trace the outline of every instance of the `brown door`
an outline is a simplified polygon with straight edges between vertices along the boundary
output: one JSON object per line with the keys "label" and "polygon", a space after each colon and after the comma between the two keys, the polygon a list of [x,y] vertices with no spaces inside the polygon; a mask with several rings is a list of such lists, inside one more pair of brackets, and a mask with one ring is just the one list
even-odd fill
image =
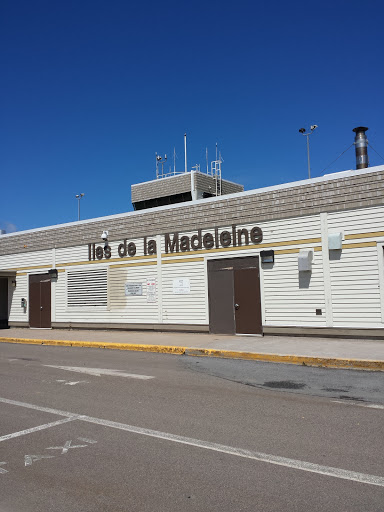
{"label": "brown door", "polygon": [[3,328],[7,328],[8,326],[8,278],[0,278],[0,329]]}
{"label": "brown door", "polygon": [[208,286],[209,306],[210,332],[220,334],[262,334],[261,304],[260,295],[259,262],[257,257],[246,257],[242,258],[229,258],[208,261]]}
{"label": "brown door", "polygon": [[51,328],[51,280],[48,274],[29,275],[29,323],[30,327],[41,328]]}
{"label": "brown door", "polygon": [[224,264],[226,260],[208,260],[208,284],[209,306],[210,332],[218,334],[235,334],[235,326],[233,302],[233,266]]}
{"label": "brown door", "polygon": [[262,334],[261,305],[259,279],[259,268],[244,268],[234,270],[234,287],[235,315],[236,333],[243,334]]}

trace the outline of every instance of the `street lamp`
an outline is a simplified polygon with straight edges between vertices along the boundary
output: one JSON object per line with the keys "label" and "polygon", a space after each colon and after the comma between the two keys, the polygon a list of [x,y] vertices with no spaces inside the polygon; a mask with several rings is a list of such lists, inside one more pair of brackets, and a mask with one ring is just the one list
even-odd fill
{"label": "street lamp", "polygon": [[309,137],[318,126],[319,125],[311,125],[310,130],[309,132],[305,133],[305,128],[300,128],[299,131],[301,134],[307,137],[307,148],[308,166],[308,173],[309,179],[311,178],[310,169],[310,161],[309,142]]}
{"label": "street lamp", "polygon": [[81,194],[76,194],[76,196],[75,196],[78,200],[78,221],[80,221],[80,201],[82,197],[84,197],[85,194],[83,193],[79,193]]}

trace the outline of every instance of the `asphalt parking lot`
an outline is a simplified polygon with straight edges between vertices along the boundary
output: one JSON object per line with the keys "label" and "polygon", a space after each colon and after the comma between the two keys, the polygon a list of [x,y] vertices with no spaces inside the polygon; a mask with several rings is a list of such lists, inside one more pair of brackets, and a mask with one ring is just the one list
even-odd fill
{"label": "asphalt parking lot", "polygon": [[[96,350],[4,345],[0,353],[0,512],[29,512],[33,510],[128,511],[237,510],[348,511],[381,511],[384,495],[384,476],[381,453],[383,428],[383,409],[361,407],[357,404],[336,403],[328,398],[309,396],[256,388],[226,379],[224,365],[220,377],[191,369],[192,358],[153,354],[108,352]],[[243,361],[236,361],[244,374]],[[256,362],[250,371],[259,372]]]}

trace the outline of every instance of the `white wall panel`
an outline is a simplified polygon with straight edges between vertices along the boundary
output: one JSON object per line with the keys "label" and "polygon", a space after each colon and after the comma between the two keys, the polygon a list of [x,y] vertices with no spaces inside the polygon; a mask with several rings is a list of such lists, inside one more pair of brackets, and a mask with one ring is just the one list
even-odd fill
{"label": "white wall panel", "polygon": [[[9,311],[10,315],[9,317],[9,321],[28,322],[28,309],[29,305],[28,286],[28,278],[27,274],[22,276],[18,276],[16,282],[16,287],[10,286],[8,288],[8,295]],[[23,298],[27,299],[27,307],[25,311],[21,306],[21,299]]]}
{"label": "white wall panel", "polygon": [[[377,247],[358,247],[354,248],[344,248],[340,251],[330,251],[330,268],[334,327],[382,327],[382,309],[380,293],[380,286],[378,268],[378,254]],[[375,238],[363,236],[365,233],[384,232],[384,206],[380,207],[368,208],[328,214],[328,227],[330,232],[342,231],[347,238],[343,243],[344,245],[369,241],[375,243]],[[359,235],[360,238],[348,239],[348,235]]]}
{"label": "white wall panel", "polygon": [[49,267],[52,265],[52,250],[43,250],[45,251],[32,252],[28,252],[17,254],[0,256],[0,270],[15,269],[37,266],[46,265]]}
{"label": "white wall panel", "polygon": [[[263,270],[265,318],[265,325],[325,326],[325,302],[321,251],[314,253],[312,272],[298,272],[298,253],[275,255],[275,262],[272,268],[266,265]],[[316,315],[316,309],[322,309],[322,315]]]}
{"label": "white wall panel", "polygon": [[373,327],[381,323],[381,307],[379,283],[377,252],[377,247],[363,247],[354,249],[342,249],[336,256],[340,259],[331,259],[330,264],[332,297],[334,326],[347,326],[356,327],[363,324],[369,324]]}
{"label": "white wall panel", "polygon": [[[158,323],[158,293],[156,293],[156,302],[148,302],[147,291],[147,280],[153,281],[157,281],[157,272],[155,264],[150,266],[139,266],[110,268],[109,275],[109,298],[110,318],[113,319],[117,316],[118,318],[130,323]],[[125,283],[141,283],[142,287],[142,296],[125,296]],[[156,289],[159,284],[156,282]]]}
{"label": "white wall panel", "polygon": [[[206,297],[205,262],[203,261],[189,263],[171,264],[163,264],[162,271],[163,309],[163,323],[169,323],[198,324],[208,324],[208,307]],[[179,278],[185,278],[189,279],[190,285],[190,293],[186,294],[175,294],[173,291],[173,280]]]}
{"label": "white wall panel", "polygon": [[328,227],[330,232],[344,231],[344,234],[368,233],[371,232],[384,231],[384,206],[360,209],[341,212],[329,213],[328,216]]}

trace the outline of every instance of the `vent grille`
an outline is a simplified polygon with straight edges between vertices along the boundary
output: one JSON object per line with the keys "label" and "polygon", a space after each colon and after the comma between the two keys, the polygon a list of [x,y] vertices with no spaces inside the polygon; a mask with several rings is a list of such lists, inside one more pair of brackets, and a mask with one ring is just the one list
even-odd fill
{"label": "vent grille", "polygon": [[100,270],[80,271],[72,272],[68,272],[67,277],[67,303],[69,307],[107,306],[107,269],[102,269]]}

